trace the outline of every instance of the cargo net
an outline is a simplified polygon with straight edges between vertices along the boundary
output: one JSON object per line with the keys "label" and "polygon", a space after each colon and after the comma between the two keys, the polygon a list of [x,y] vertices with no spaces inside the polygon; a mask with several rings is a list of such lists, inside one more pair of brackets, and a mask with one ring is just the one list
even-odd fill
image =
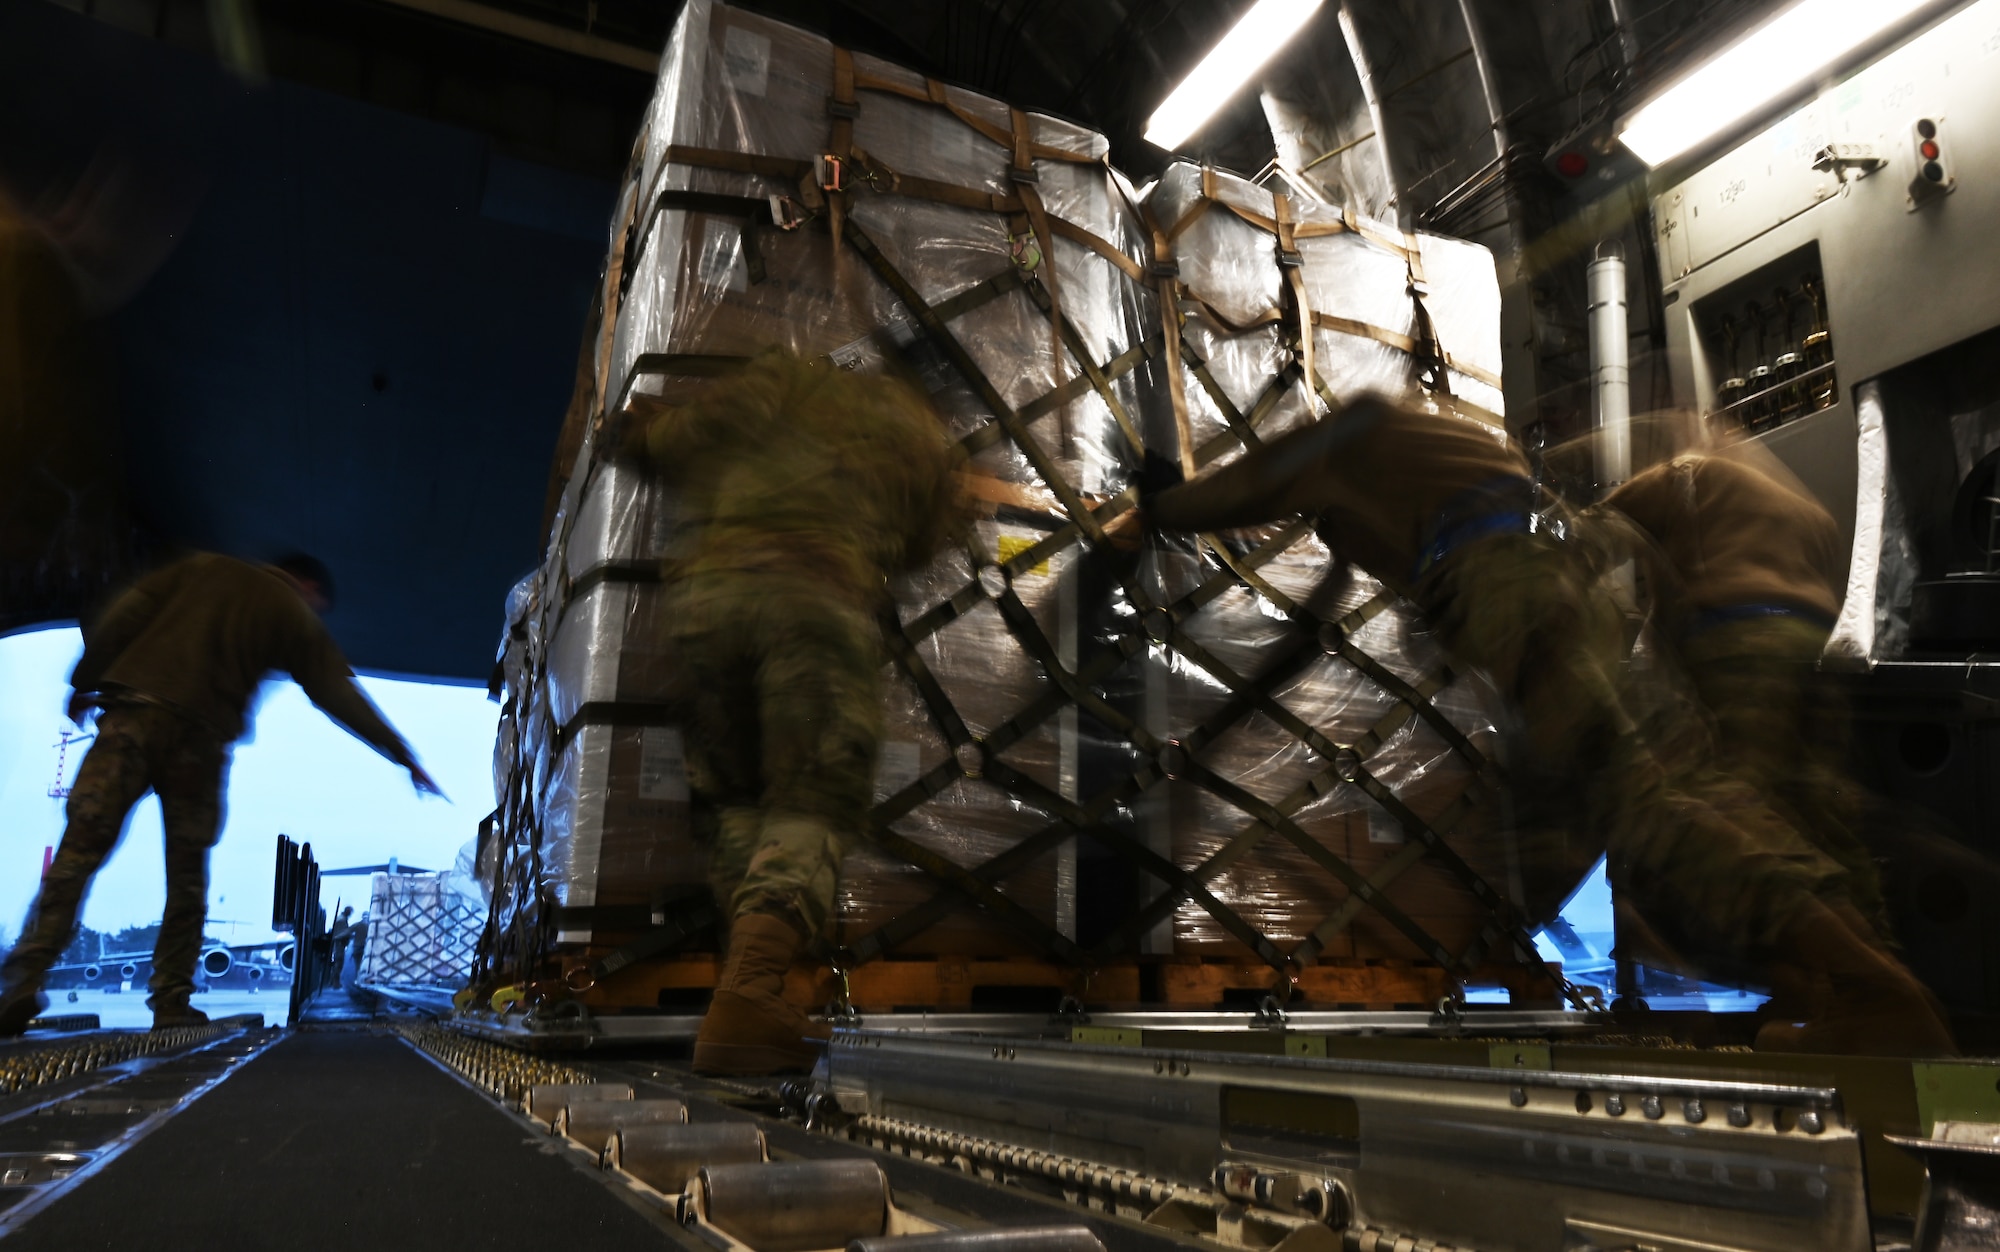
{"label": "cargo net", "polygon": [[452,881],[460,876],[448,874],[376,874],[373,881],[366,942],[357,973],[357,982],[368,986],[454,990],[464,985],[485,918],[478,899],[467,895]]}
{"label": "cargo net", "polygon": [[[1142,954],[1253,955],[1281,1001],[1322,956],[1394,954],[1434,962],[1460,982],[1497,962],[1526,968],[1583,1002],[1539,955],[1515,908],[1490,881],[1507,870],[1498,771],[1476,739],[1493,737],[1483,702],[1424,644],[1407,605],[1367,579],[1338,576],[1304,518],[1257,533],[1155,539],[1134,556],[1104,533],[1139,502],[1133,476],[1155,426],[1188,472],[1228,457],[1338,400],[1316,335],[1363,341],[1401,382],[1448,393],[1455,378],[1498,383],[1442,349],[1410,240],[1382,242],[1403,270],[1403,330],[1317,310],[1285,269],[1306,238],[1365,234],[1353,221],[1320,221],[1302,234],[1282,200],[1269,216],[1232,207],[1231,220],[1270,234],[1253,261],[1286,275],[1270,315],[1233,318],[1180,281],[1181,232],[1125,198],[1102,234],[1057,216],[1040,195],[1049,168],[1087,166],[1122,198],[1126,186],[1096,155],[1039,144],[1019,110],[996,122],[935,81],[870,73],[833,48],[824,153],[801,160],[641,139],[606,273],[593,406],[600,423],[648,384],[670,396],[736,364],[748,351],[615,351],[661,220],[679,213],[680,238],[713,242],[720,221],[751,291],[801,248],[825,274],[859,260],[880,287],[864,298],[880,330],[869,343],[827,352],[835,366],[867,365],[878,349],[923,379],[968,456],[970,492],[990,508],[965,547],[895,585],[897,609],[882,622],[892,667],[877,805],[843,873],[838,935],[824,953],[838,970],[922,949],[921,937],[971,925],[1075,968],[1083,991],[1092,969]],[[568,728],[533,726],[547,634],[568,592],[554,562],[546,570],[512,715],[521,725],[498,822],[494,901],[480,955],[485,971],[523,974],[545,965],[554,937],[531,739]],[[1009,192],[909,176],[853,145],[854,124],[871,94],[939,110],[1008,154]],[[985,273],[921,266],[895,224],[935,230],[951,215],[999,221],[960,233],[993,240]],[[597,963],[589,981],[684,942],[713,914],[655,898],[651,935]],[[1121,341],[1073,321],[1086,268],[1107,276],[1134,332]],[[1048,347],[1043,390],[1021,394],[1036,373],[985,343],[1004,324],[1040,327],[1012,348]],[[1385,381],[1341,376],[1346,393]],[[670,347],[711,348],[693,333]]]}

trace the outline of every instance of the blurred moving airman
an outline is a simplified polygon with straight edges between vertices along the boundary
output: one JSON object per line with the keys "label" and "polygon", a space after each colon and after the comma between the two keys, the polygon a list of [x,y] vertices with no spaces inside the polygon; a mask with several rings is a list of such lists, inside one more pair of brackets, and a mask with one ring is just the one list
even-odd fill
{"label": "blurred moving airman", "polygon": [[[1680,784],[1726,815],[1765,826],[1762,875],[1789,879],[1821,905],[1797,913],[1810,938],[1770,937],[1772,956],[1763,963],[1781,1009],[1807,1020],[1804,1030],[1768,1029],[1760,1043],[1815,1051],[1950,1050],[1950,1035],[1932,998],[1890,953],[1890,933],[1877,872],[1860,832],[1861,795],[1847,771],[1846,712],[1813,673],[1842,601],[1847,557],[1836,521],[1777,465],[1741,445],[1715,452],[1690,451],[1655,464],[1609,494],[1603,504],[1631,520],[1650,543],[1640,556],[1657,614],[1657,639],[1686,675],[1709,743]],[[1700,910],[1676,907],[1670,875],[1652,877],[1668,898],[1638,904],[1665,946],[1704,966],[1727,970],[1734,962],[1695,921]],[[1710,866],[1705,875],[1726,874],[1728,866]]]}
{"label": "blurred moving airman", "polygon": [[20,1034],[46,1003],[41,983],[72,935],[84,893],[123,833],[126,816],[148,790],[159,794],[165,837],[167,894],[148,999],[157,1028],[206,1021],[190,1004],[205,919],[209,852],[220,832],[223,792],[232,743],[243,734],[251,699],[269,671],[289,672],[318,707],[408,772],[419,793],[442,794],[409,747],[356,684],[352,672],[318,615],[332,606],[333,585],[324,564],[302,553],[262,567],[217,554],[196,554],[151,574],[120,596],[85,633],[85,650],[71,676],[70,718],[81,726],[95,707],[98,729],[67,801],[67,826],[19,941],[0,968],[0,1036]]}
{"label": "blurred moving airman", "polygon": [[1932,1053],[1952,1050],[1916,987],[1897,981],[1820,894],[1841,872],[1752,791],[1730,790],[1727,811],[1685,786],[1687,772],[1663,767],[1625,703],[1622,678],[1626,647],[1622,614],[1601,587],[1607,552],[1539,491],[1529,465],[1500,430],[1452,412],[1408,409],[1372,396],[1260,447],[1215,472],[1148,499],[1147,524],[1168,529],[1206,531],[1259,524],[1297,513],[1312,515],[1332,551],[1413,600],[1426,614],[1454,663],[1483,669],[1524,721],[1526,759],[1510,762],[1531,921],[1544,922],[1600,853],[1607,852],[1611,881],[1620,894],[1762,970],[1783,966],[1867,981],[1871,1000],[1901,1006],[1865,1041],[1843,1027],[1813,1042]]}
{"label": "blurred moving airman", "polygon": [[887,577],[927,561],[958,524],[960,509],[952,479],[957,454],[922,394],[892,379],[852,374],[772,348],[683,407],[639,403],[637,432],[658,472],[679,489],[686,541],[666,569],[692,710],[688,773],[695,793],[713,815],[710,880],[729,929],[726,959],[692,1059],[703,1073],[760,1074],[810,1067],[827,1032],[783,999],[783,977],[808,940],[830,931],[839,863],[860,832],[872,801],[881,707],[879,614],[888,603]]}

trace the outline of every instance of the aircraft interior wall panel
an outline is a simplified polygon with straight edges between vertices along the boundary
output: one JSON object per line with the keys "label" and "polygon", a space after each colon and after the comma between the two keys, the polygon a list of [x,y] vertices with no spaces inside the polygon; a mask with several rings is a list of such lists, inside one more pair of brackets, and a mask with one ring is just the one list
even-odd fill
{"label": "aircraft interior wall panel", "polygon": [[[1713,412],[1727,374],[1714,326],[1719,306],[1755,297],[1766,274],[1815,265],[1824,279],[1823,297],[1838,382],[1833,405],[1760,435],[1852,532],[1856,475],[1852,395],[1855,384],[2000,323],[2000,151],[2000,0],[1977,0],[1914,37],[1655,197],[1675,403]],[[1934,118],[1952,180],[1948,190],[1912,195],[1919,164],[1914,122]],[[1887,163],[1844,185],[1832,172],[1812,169],[1813,155],[1830,144],[1865,145]]]}

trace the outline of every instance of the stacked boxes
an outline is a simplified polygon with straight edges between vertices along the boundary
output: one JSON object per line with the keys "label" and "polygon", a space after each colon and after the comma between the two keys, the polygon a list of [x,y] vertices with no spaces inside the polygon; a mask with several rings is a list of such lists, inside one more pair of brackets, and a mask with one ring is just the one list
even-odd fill
{"label": "stacked boxes", "polygon": [[[1494,735],[1481,701],[1446,674],[1409,615],[1371,584],[1330,578],[1325,551],[1301,524],[1231,541],[1230,558],[1263,580],[1255,588],[1210,549],[1168,544],[1131,557],[1082,534],[1132,507],[1143,447],[1177,447],[1169,368],[1183,371],[1187,421],[1206,462],[1235,454],[1246,424],[1268,434],[1311,419],[1329,398],[1429,381],[1497,414],[1497,294],[1490,257],[1475,246],[1342,220],[1321,205],[1294,211],[1317,229],[1298,241],[1320,384],[1300,383],[1291,279],[1255,220],[1274,208],[1257,186],[1178,165],[1142,199],[1106,164],[1103,138],[1055,118],[1024,114],[709,0],[691,0],[675,28],[613,227],[596,359],[597,416],[568,475],[544,567],[510,602],[492,951],[503,963],[622,940],[611,911],[699,890],[705,879],[688,803],[673,664],[659,607],[658,561],[676,545],[672,499],[602,450],[630,396],[689,397],[728,364],[775,343],[838,368],[895,371],[919,381],[968,455],[967,491],[981,511],[968,544],[895,581],[875,831],[843,866],[835,942],[849,958],[1047,955],[1082,969],[1141,955],[1282,960],[1283,954],[1479,959],[1484,906],[1427,863],[1406,870],[1389,892],[1433,943],[1365,908],[1328,930],[1351,890],[1329,858],[1382,874],[1412,828],[1350,780],[1355,765],[1457,839],[1492,834],[1485,793],[1463,800],[1474,768],[1436,726],[1488,750]],[[1350,642],[1438,700],[1425,713],[1322,647],[1320,625],[1346,618]],[[1156,232],[1202,200],[1216,202],[1172,241],[1179,278],[1154,264]]]}
{"label": "stacked boxes", "polygon": [[[1145,198],[1149,220],[1173,245],[1175,293],[1185,313],[1182,391],[1193,445],[1203,466],[1239,455],[1244,426],[1266,439],[1312,419],[1322,406],[1369,392],[1406,395],[1437,368],[1463,410],[1500,419],[1498,290],[1490,254],[1476,245],[1429,234],[1409,234],[1314,203],[1279,204],[1271,191],[1233,176],[1183,163],[1172,165]],[[1304,532],[1272,543],[1258,575],[1293,606],[1288,616],[1267,595],[1239,583],[1180,625],[1193,644],[1235,675],[1254,675],[1293,651],[1313,656],[1272,693],[1276,704],[1334,745],[1355,745],[1388,718],[1395,729],[1356,763],[1432,825],[1450,816],[1449,842],[1491,885],[1506,883],[1507,859],[1490,789],[1472,788],[1477,762],[1317,637],[1351,611],[1389,599],[1373,579],[1332,569],[1324,545]],[[1264,712],[1240,720],[1207,751],[1205,764],[1291,818],[1291,830],[1272,830],[1214,792],[1177,783],[1171,804],[1173,860],[1184,867],[1227,862],[1211,883],[1217,899],[1288,951],[1314,933],[1353,893],[1312,849],[1315,844],[1371,879],[1382,874],[1418,832],[1343,776],[1336,762]],[[1389,901],[1454,958],[1480,942],[1487,911],[1454,876],[1426,860],[1379,881]],[[1413,686],[1447,674],[1411,607],[1395,602],[1349,632],[1347,641]],[[1437,955],[1378,909],[1352,910],[1347,927],[1323,934],[1313,950],[1334,956]],[[1173,665],[1167,696],[1169,724],[1185,729],[1230,702],[1233,692],[1201,664]],[[1497,749],[1487,704],[1462,681],[1443,688],[1430,703],[1484,755]],[[1239,943],[1209,910],[1188,902],[1174,913],[1176,952],[1230,953]],[[1219,568],[1212,550],[1206,560],[1162,564],[1161,597],[1170,601]],[[1312,326],[1311,379],[1297,346],[1306,323]],[[1157,411],[1171,392],[1156,386],[1154,430],[1168,425]],[[1274,227],[1289,222],[1290,249]]]}

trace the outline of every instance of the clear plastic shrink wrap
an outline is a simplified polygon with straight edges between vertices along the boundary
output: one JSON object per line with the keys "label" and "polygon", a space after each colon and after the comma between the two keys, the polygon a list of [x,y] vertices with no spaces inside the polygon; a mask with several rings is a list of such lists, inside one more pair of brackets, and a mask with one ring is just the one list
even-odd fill
{"label": "clear plastic shrink wrap", "polygon": [[[1289,819],[1292,829],[1279,832],[1212,790],[1176,781],[1170,799],[1173,859],[1184,868],[1213,867],[1210,889],[1218,901],[1288,952],[1320,930],[1311,952],[1331,956],[1491,956],[1485,909],[1465,883],[1429,858],[1406,867],[1393,864],[1414,836],[1401,816],[1341,777],[1333,761],[1307,741],[1316,732],[1323,746],[1363,745],[1386,718],[1394,728],[1358,765],[1440,833],[1485,883],[1505,893],[1508,860],[1490,789],[1474,789],[1475,762],[1347,658],[1329,653],[1318,636],[1357,607],[1387,605],[1346,636],[1354,647],[1414,687],[1448,674],[1414,610],[1358,570],[1351,581],[1329,567],[1329,552],[1307,528],[1269,528],[1231,555],[1292,606],[1238,582],[1179,625],[1194,647],[1165,660],[1164,720],[1180,734],[1240,701],[1217,672],[1251,679],[1288,655],[1303,660],[1270,694],[1295,726],[1257,710],[1237,720],[1196,759]],[[1173,288],[1184,314],[1182,386],[1188,427],[1200,465],[1232,459],[1243,445],[1233,427],[1269,439],[1364,391],[1406,396],[1439,376],[1459,401],[1500,421],[1498,289],[1490,253],[1464,241],[1400,231],[1317,203],[1276,201],[1271,191],[1230,175],[1180,162],[1148,190],[1143,207],[1175,263]],[[1487,705],[1462,679],[1436,692],[1430,703],[1483,756],[1498,746]],[[1240,952],[1242,943],[1211,910],[1189,901],[1173,915],[1175,949],[1220,954]],[[1159,598],[1170,602],[1226,568],[1205,544],[1199,562],[1185,554],[1154,565]],[[1351,904],[1352,891],[1308,841],[1372,880],[1419,933],[1394,924],[1381,909]],[[1164,430],[1172,392],[1152,387],[1154,430]],[[1312,325],[1311,387],[1299,345],[1304,322]],[[1346,924],[1321,926],[1345,906]]]}
{"label": "clear plastic shrink wrap", "polygon": [[[1436,730],[1215,558],[1181,544],[1123,557],[1080,537],[1066,509],[1125,510],[1145,441],[1172,449],[1151,234],[1097,134],[938,84],[766,19],[694,0],[677,23],[613,231],[599,386],[612,413],[631,395],[690,396],[727,361],[775,342],[851,369],[893,368],[920,381],[969,457],[969,490],[982,512],[966,545],[897,580],[877,790],[883,833],[863,842],[843,866],[835,940],[854,956],[1037,953],[1085,964],[1143,952],[1283,959],[1349,898],[1347,886],[1289,832],[1257,827],[1273,804],[1304,838],[1368,875],[1401,850],[1405,827],[1338,773],[1320,748],[1362,742],[1365,769],[1455,840],[1485,836],[1485,812],[1457,813],[1471,770]],[[673,547],[672,500],[586,443],[560,502],[516,713],[515,818],[502,840],[519,866],[515,896],[575,906],[637,900],[706,881],[676,761],[672,662],[647,568]],[[1497,286],[1482,248],[1423,236],[1414,250],[1432,285],[1420,315],[1402,236],[1302,205],[1294,215],[1327,231],[1298,241],[1325,394],[1407,390],[1429,362],[1457,395],[1498,414]],[[1273,237],[1237,214],[1209,211],[1174,239],[1186,342],[1209,376],[1183,368],[1195,442],[1215,460],[1239,446],[1209,384],[1266,433],[1311,419],[1317,398],[1278,378],[1293,355],[1281,320],[1243,327],[1285,301]],[[1281,553],[1236,553],[1266,586],[1328,622],[1367,602],[1351,640],[1409,683],[1437,685],[1438,658],[1373,584],[1330,580],[1324,548],[1299,524]],[[1427,861],[1386,889],[1436,942],[1424,945],[1364,908],[1305,954],[1417,957],[1466,954],[1483,911]],[[1170,224],[1203,194],[1203,172],[1178,165],[1149,194],[1152,220]],[[1442,686],[1438,710],[1483,750],[1493,734],[1463,682]],[[1208,189],[1268,218],[1272,198],[1254,185],[1211,174]],[[1262,689],[1320,738],[1317,748],[1232,685]],[[846,144],[845,192],[829,193],[819,157]],[[551,931],[563,941],[592,938],[575,912]],[[1169,763],[1184,744],[1195,769]]]}

